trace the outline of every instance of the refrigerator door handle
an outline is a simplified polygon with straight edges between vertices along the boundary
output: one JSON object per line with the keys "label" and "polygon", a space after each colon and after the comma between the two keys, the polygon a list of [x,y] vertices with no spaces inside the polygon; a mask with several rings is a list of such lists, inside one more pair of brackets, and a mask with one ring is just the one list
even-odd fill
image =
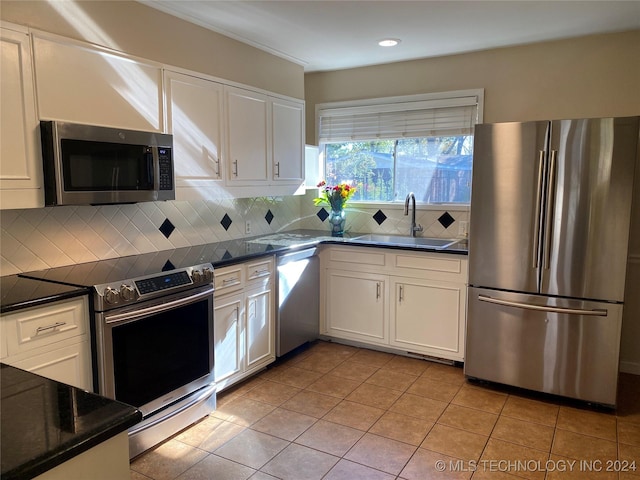
{"label": "refrigerator door handle", "polygon": [[478,300],[499,305],[519,308],[540,311],[572,315],[595,316],[607,316],[608,314],[607,310],[603,309],[594,309],[590,310],[566,308],[562,307],[554,307],[504,300],[495,298],[480,294],[478,296]]}
{"label": "refrigerator door handle", "polygon": [[539,239],[540,232],[542,193],[543,171],[544,159],[545,151],[540,149],[539,154],[538,176],[537,185],[536,200],[534,222],[534,236],[533,234],[534,242],[532,267],[536,270],[539,266],[539,249],[540,237]]}
{"label": "refrigerator door handle", "polygon": [[556,173],[556,167],[557,151],[552,149],[550,158],[549,175],[549,179],[547,193],[547,209],[545,217],[546,224],[544,232],[545,236],[544,255],[543,269],[549,269],[551,252],[551,240],[553,224],[553,216],[555,207]]}

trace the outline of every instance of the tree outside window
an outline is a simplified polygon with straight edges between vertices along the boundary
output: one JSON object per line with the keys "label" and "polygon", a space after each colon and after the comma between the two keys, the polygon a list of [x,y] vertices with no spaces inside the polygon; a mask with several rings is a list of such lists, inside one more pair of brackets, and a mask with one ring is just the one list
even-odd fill
{"label": "tree outside window", "polygon": [[469,204],[470,200],[473,142],[473,135],[460,135],[458,136],[431,136],[427,137],[327,143],[324,144],[326,181],[330,184],[345,182],[357,187],[357,192],[352,201],[390,202],[403,201],[408,192],[414,192],[418,201],[427,204]]}

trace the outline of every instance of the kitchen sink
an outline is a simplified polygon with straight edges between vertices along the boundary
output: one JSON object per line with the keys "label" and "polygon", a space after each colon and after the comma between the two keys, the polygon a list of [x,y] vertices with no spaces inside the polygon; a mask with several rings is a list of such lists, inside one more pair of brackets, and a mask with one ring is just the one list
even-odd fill
{"label": "kitchen sink", "polygon": [[415,237],[396,235],[367,234],[352,239],[359,242],[374,243],[378,244],[395,245],[412,246],[436,249],[444,249],[453,245],[459,242],[459,239],[448,239],[421,237]]}

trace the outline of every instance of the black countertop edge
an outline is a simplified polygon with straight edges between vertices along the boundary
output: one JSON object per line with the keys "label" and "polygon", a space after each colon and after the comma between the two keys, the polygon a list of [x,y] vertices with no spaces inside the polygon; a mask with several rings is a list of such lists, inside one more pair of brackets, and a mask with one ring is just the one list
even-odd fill
{"label": "black countertop edge", "polygon": [[58,284],[44,280],[39,280],[27,278],[20,275],[5,276],[0,278],[0,293],[2,297],[0,304],[0,314],[5,314],[10,312],[38,306],[62,300],[85,295],[89,293],[89,288]]}
{"label": "black countertop edge", "polygon": [[[2,372],[2,401],[0,410],[2,414],[2,471],[1,476],[3,480],[24,480],[31,479],[83,453],[105,441],[125,431],[142,420],[143,416],[139,410],[129,405],[59,382],[4,364],[0,364]],[[42,391],[54,392],[66,399],[73,398],[79,415],[88,419],[75,433],[64,430],[55,422],[60,422],[74,420],[65,417],[56,402],[42,401]],[[25,410],[32,411],[32,407],[39,407],[42,415],[49,419],[49,428],[60,432],[50,437],[58,439],[58,443],[52,446],[47,441],[47,448],[35,447],[33,441],[29,440],[28,435],[41,435],[38,430],[44,428],[35,417],[24,415]],[[72,411],[71,407],[63,409],[66,415]],[[29,427],[29,422],[38,422]],[[55,394],[49,393],[47,398]]]}
{"label": "black countertop edge", "polygon": [[127,430],[141,421],[143,417],[142,413],[133,407],[131,407],[134,411],[120,422],[114,422],[114,424],[95,434],[83,438],[79,438],[62,445],[57,449],[50,452],[7,472],[2,472],[2,480],[29,480],[50,470],[79,455]]}
{"label": "black countertop edge", "polygon": [[[267,244],[265,249],[261,251],[251,252],[245,252],[239,255],[212,261],[213,267],[221,267],[234,264],[245,261],[270,255],[280,255],[309,248],[317,247],[324,244],[333,245],[360,246],[360,247],[389,249],[431,253],[442,253],[452,255],[468,256],[468,249],[463,246],[454,246],[443,249],[431,248],[423,246],[394,244],[388,243],[376,243],[365,240],[359,240],[358,237],[366,234],[360,233],[347,234],[343,237],[330,238],[322,231],[296,230],[287,232],[278,232],[281,233],[303,233],[309,235],[317,234],[317,240],[309,240],[288,246],[273,244]],[[223,242],[219,244],[231,242],[243,242],[248,243],[262,237],[252,237]],[[272,234],[262,236],[267,237],[274,234]]]}

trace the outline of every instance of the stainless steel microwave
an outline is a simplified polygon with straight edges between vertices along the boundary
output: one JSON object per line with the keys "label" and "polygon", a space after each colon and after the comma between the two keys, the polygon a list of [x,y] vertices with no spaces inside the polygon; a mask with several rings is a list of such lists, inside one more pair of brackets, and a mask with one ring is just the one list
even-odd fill
{"label": "stainless steel microwave", "polygon": [[73,205],[131,203],[175,199],[174,173],[172,153],[173,147],[172,135],[51,121],[40,121],[41,132],[46,205]]}

